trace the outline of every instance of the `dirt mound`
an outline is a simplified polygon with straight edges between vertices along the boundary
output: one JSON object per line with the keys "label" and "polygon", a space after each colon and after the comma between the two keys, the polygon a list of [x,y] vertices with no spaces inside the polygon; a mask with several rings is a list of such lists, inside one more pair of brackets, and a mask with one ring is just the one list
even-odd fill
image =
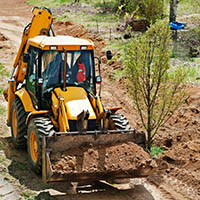
{"label": "dirt mound", "polygon": [[75,149],[70,150],[61,154],[62,153],[56,153],[51,156],[53,170],[61,174],[74,172],[79,173],[86,172],[84,173],[103,172],[109,172],[116,171],[121,172],[128,171],[132,171],[140,169],[143,169],[143,171],[151,169],[157,166],[154,161],[150,158],[149,154],[144,151],[141,147],[132,142],[121,144],[117,144],[114,146],[104,146],[88,147],[90,148],[83,147]]}
{"label": "dirt mound", "polygon": [[[175,180],[180,182],[179,184],[177,183],[180,187],[175,189],[178,191],[191,196],[194,199],[200,199],[200,177],[199,173],[200,167],[200,116],[199,118],[200,110],[200,88],[191,84],[187,89],[188,91],[188,96],[182,106],[177,110],[173,116],[169,121],[161,130],[159,134],[156,139],[156,144],[161,146],[167,150],[164,155],[158,163],[159,167],[158,166],[159,171],[156,173],[163,177],[173,178]],[[165,167],[163,168],[163,163],[165,163]],[[192,188],[190,191],[188,187]]]}
{"label": "dirt mound", "polygon": [[0,35],[0,41],[7,41],[8,40],[1,32]]}
{"label": "dirt mound", "polygon": [[174,114],[173,116],[161,130],[159,135],[157,136],[156,140],[156,144],[159,144],[165,148],[171,148],[171,149],[175,148],[175,146],[189,141],[193,141],[200,140],[200,117],[199,119],[200,107],[199,103],[200,101],[200,89],[196,86],[191,85],[187,88],[188,92],[188,96],[185,100],[185,101],[180,107]]}
{"label": "dirt mound", "polygon": [[[175,178],[182,181],[186,184],[191,185],[199,191],[200,191],[200,177],[199,173],[200,167],[200,162],[199,158],[200,150],[200,140],[198,141],[189,141],[178,145],[174,148],[168,151],[166,154],[163,159],[165,159],[169,164],[170,162],[170,168],[167,172],[172,176],[177,177]],[[173,165],[177,165],[174,168]]]}
{"label": "dirt mound", "polygon": [[167,155],[170,159],[178,161],[184,161],[195,160],[197,159],[200,152],[200,140],[196,141],[190,141],[182,143],[181,143],[173,148],[174,149],[170,149],[167,153]]}
{"label": "dirt mound", "polygon": [[84,26],[82,25],[77,25],[70,21],[63,22],[61,21],[55,21],[54,24],[55,33],[58,35],[67,35],[80,38],[87,39],[88,39],[94,42],[95,48],[95,53],[98,55],[100,55],[103,47],[105,47],[105,42],[100,35],[94,34],[89,33],[88,30],[84,29]]}

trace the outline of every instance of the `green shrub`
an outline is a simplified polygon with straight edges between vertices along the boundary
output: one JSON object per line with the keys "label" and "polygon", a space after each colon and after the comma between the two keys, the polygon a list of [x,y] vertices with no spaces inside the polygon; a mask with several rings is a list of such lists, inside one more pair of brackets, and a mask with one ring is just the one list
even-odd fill
{"label": "green shrub", "polygon": [[124,0],[118,0],[119,4],[119,10],[121,14],[123,14],[127,13],[130,17],[137,16],[143,18],[145,18],[149,24],[151,23],[155,23],[157,19],[162,19],[164,11],[164,0]]}
{"label": "green shrub", "polygon": [[0,75],[3,76],[7,76],[8,78],[9,74],[9,73],[5,67],[1,62],[0,65]]}
{"label": "green shrub", "polygon": [[150,154],[154,157],[158,157],[163,154],[164,150],[164,149],[158,146],[152,146],[150,150]]}

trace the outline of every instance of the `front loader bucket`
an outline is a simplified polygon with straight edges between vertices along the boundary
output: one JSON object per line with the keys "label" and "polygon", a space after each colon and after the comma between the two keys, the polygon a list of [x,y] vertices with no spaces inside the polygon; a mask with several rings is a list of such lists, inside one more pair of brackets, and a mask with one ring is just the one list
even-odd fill
{"label": "front loader bucket", "polygon": [[46,182],[62,181],[75,182],[87,182],[99,180],[109,180],[121,178],[128,178],[145,177],[149,175],[156,166],[154,162],[146,152],[134,142],[140,141],[140,137],[137,136],[135,130],[131,130],[126,133],[122,133],[118,131],[110,131],[104,134],[103,132],[99,135],[100,131],[94,132],[87,132],[87,134],[81,134],[77,132],[71,133],[58,133],[54,136],[50,137],[43,137],[42,154],[42,164],[43,168],[42,171],[43,181]]}

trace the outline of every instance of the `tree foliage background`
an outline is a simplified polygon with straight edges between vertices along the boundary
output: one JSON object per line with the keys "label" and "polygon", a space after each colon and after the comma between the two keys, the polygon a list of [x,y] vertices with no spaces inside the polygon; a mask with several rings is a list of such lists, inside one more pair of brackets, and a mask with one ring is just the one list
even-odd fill
{"label": "tree foliage background", "polygon": [[138,16],[146,19],[149,24],[151,23],[155,23],[157,19],[162,19],[164,12],[164,0],[124,0],[117,0],[119,5],[119,9],[122,14],[128,13],[127,14],[132,17],[137,15]]}

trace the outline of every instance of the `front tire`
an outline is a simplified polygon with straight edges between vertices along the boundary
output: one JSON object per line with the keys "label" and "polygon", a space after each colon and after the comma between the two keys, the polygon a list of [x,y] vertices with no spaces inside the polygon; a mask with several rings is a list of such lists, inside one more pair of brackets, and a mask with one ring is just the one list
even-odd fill
{"label": "front tire", "polygon": [[[112,114],[111,117],[112,122],[111,124],[111,128],[112,126],[111,130],[130,130],[131,128],[129,122],[124,115],[120,114]],[[136,131],[135,136],[135,143],[141,147],[145,150],[146,150],[146,137],[144,132],[143,131],[141,132]]]}
{"label": "front tire", "polygon": [[26,123],[27,113],[26,113],[23,105],[21,101],[17,96],[13,102],[11,109],[11,129],[12,139],[15,147],[18,148],[25,148],[26,146],[26,140],[25,136],[27,133],[27,128]]}
{"label": "front tire", "polygon": [[41,174],[42,170],[42,140],[43,136],[52,136],[54,133],[54,129],[51,120],[47,118],[42,117],[38,117],[38,118],[31,119],[31,120],[28,126],[28,127],[27,148],[29,160],[33,169],[36,173]]}
{"label": "front tire", "polygon": [[112,126],[111,130],[112,129],[119,130],[130,130],[131,128],[129,122],[124,115],[120,114],[111,114]]}

